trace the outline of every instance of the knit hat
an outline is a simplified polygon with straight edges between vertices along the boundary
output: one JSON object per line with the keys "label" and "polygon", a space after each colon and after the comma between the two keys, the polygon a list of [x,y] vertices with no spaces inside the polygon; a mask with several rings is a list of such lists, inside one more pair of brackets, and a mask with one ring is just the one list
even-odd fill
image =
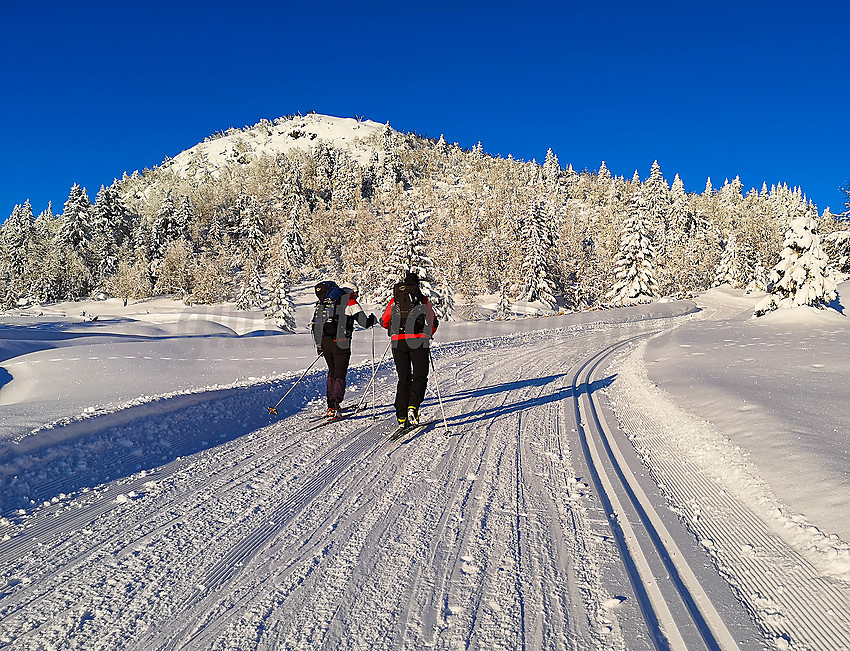
{"label": "knit hat", "polygon": [[420,280],[417,274],[412,271],[408,271],[404,278],[403,283],[406,285],[410,285],[419,284]]}
{"label": "knit hat", "polygon": [[322,302],[330,291],[336,284],[331,281],[322,281],[317,284],[314,289],[317,297]]}

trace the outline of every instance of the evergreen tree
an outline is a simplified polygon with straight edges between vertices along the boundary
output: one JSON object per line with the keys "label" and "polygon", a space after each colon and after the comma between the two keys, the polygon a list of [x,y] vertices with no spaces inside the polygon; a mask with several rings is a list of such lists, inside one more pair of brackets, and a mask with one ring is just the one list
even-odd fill
{"label": "evergreen tree", "polygon": [[498,293],[498,300],[496,309],[492,317],[495,320],[504,320],[508,319],[512,312],[511,308],[512,306],[509,296],[507,283],[502,283]]}
{"label": "evergreen tree", "polygon": [[684,188],[684,184],[677,173],[671,186],[670,197],[670,206],[668,223],[674,234],[673,241],[681,241],[682,235],[690,233],[695,226],[695,216],[690,202]]}
{"label": "evergreen tree", "polygon": [[522,281],[519,290],[519,300],[542,303],[550,309],[556,305],[556,301],[552,294],[554,290],[551,278],[551,259],[554,246],[554,240],[550,223],[551,221],[545,213],[542,205],[535,203],[532,207],[530,214],[523,220],[521,238],[522,236],[524,254],[521,269]]}
{"label": "evergreen tree", "polygon": [[387,263],[384,267],[385,283],[377,299],[380,304],[385,305],[393,298],[393,286],[402,280],[408,272],[415,272],[420,279],[420,286],[424,295],[430,300],[439,318],[444,319],[449,317],[444,298],[434,288],[433,262],[427,255],[427,243],[424,233],[428,213],[409,210],[396,231],[395,245],[388,258]]}
{"label": "evergreen tree", "polygon": [[655,252],[650,233],[650,226],[646,213],[646,206],[642,192],[639,187],[632,197],[630,212],[622,227],[619,250],[614,263],[614,271],[615,285],[605,297],[611,306],[621,306],[649,302],[657,298],[657,283],[655,277]]}
{"label": "evergreen tree", "polygon": [[741,286],[740,279],[741,272],[737,245],[734,233],[730,233],[727,239],[715,278],[715,286],[727,283],[733,288],[737,288]]}
{"label": "evergreen tree", "polygon": [[826,247],[829,251],[829,257],[835,268],[842,273],[850,273],[850,230],[837,230],[824,237]]}
{"label": "evergreen tree", "polygon": [[332,204],[334,208],[341,210],[355,210],[360,193],[356,162],[346,153],[339,153],[332,177]]}
{"label": "evergreen tree", "polygon": [[295,309],[290,291],[291,283],[285,268],[281,265],[277,265],[271,272],[271,296],[265,312],[266,319],[274,319],[278,328],[291,332],[296,332]]}
{"label": "evergreen tree", "polygon": [[180,238],[180,232],[173,195],[170,189],[162,202],[150,230],[150,248],[152,261],[157,261],[163,258],[170,243]]}
{"label": "evergreen tree", "polygon": [[249,310],[253,308],[263,308],[265,303],[264,296],[264,291],[260,277],[259,264],[256,258],[249,258],[243,270],[243,275],[241,289],[236,301],[236,310]]}
{"label": "evergreen tree", "polygon": [[773,310],[801,306],[809,306],[823,309],[837,297],[836,283],[828,267],[828,258],[821,248],[820,239],[816,231],[817,227],[811,211],[793,220],[785,234],[785,247],[780,255],[780,260],[771,272],[769,279],[769,294],[756,305],[754,316],[761,316]]}
{"label": "evergreen tree", "polygon": [[312,152],[315,165],[315,185],[318,195],[327,203],[330,199],[332,191],[332,180],[334,169],[335,157],[333,151],[326,142],[319,140]]}
{"label": "evergreen tree", "polygon": [[663,260],[667,256],[668,233],[670,229],[669,219],[671,210],[670,188],[662,175],[659,163],[656,159],[652,165],[649,178],[643,185],[643,191],[646,208],[646,212],[650,225],[657,255]]}
{"label": "evergreen tree", "polygon": [[260,205],[255,196],[241,192],[237,200],[238,218],[233,236],[245,246],[250,255],[260,257],[264,256],[267,243],[267,238],[264,227],[264,222]]}
{"label": "evergreen tree", "polygon": [[306,251],[303,237],[301,231],[301,215],[304,208],[303,203],[295,203],[290,212],[288,230],[285,235],[282,242],[284,258],[292,270],[298,270],[304,263],[306,259]]}
{"label": "evergreen tree", "polygon": [[192,242],[192,227],[197,221],[197,215],[193,204],[188,195],[183,195],[176,208],[175,215],[176,229],[179,236],[187,242]]}
{"label": "evergreen tree", "polygon": [[558,184],[561,176],[561,168],[557,157],[550,147],[547,152],[543,166],[543,180],[550,186],[554,186]]}
{"label": "evergreen tree", "polygon": [[58,235],[58,244],[80,255],[84,260],[88,258],[88,247],[92,233],[92,207],[85,189],[74,183],[71,189],[68,200],[65,202],[63,212],[60,218],[60,227]]}
{"label": "evergreen tree", "polygon": [[106,230],[117,248],[121,246],[126,239],[130,237],[132,230],[129,213],[118,192],[114,186],[107,187],[102,185],[96,197],[92,210],[92,219],[93,229],[95,233]]}
{"label": "evergreen tree", "polygon": [[28,249],[34,234],[33,215],[30,203],[28,199],[23,205],[16,205],[0,231],[0,258],[10,279],[12,285],[21,289],[24,284],[28,259]]}

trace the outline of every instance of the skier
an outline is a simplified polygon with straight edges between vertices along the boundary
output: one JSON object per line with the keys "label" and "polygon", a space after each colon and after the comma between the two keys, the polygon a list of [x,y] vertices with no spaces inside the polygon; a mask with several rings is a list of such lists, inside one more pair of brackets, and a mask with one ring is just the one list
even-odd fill
{"label": "skier", "polygon": [[430,340],[438,328],[438,321],[432,306],[420,289],[418,276],[412,272],[408,272],[403,281],[394,286],[393,297],[382,314],[381,324],[392,338],[393,356],[398,375],[398,385],[394,404],[398,422],[400,427],[419,424],[419,408],[424,398],[427,384],[429,363],[429,350]]}
{"label": "skier", "polygon": [[377,317],[373,314],[367,316],[357,301],[357,293],[352,289],[340,287],[332,281],[326,280],[315,285],[315,292],[318,299],[312,320],[310,325],[317,348],[317,354],[324,356],[328,366],[327,385],[327,417],[332,420],[341,416],[341,402],[345,393],[347,372],[351,354],[351,341],[355,322],[365,328],[371,327],[377,323]]}

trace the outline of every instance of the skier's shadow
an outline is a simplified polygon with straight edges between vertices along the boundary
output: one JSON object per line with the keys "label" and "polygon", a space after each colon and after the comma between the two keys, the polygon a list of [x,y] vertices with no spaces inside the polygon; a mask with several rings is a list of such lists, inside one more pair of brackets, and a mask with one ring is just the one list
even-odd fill
{"label": "skier's shadow", "polygon": [[[493,420],[534,407],[542,406],[550,403],[572,398],[583,393],[592,393],[610,386],[616,378],[616,374],[595,381],[589,384],[580,384],[575,392],[572,386],[561,387],[551,393],[526,398],[516,402],[508,402],[489,409],[470,412],[446,419],[451,426],[465,425],[485,420]],[[529,387],[541,387],[565,376],[564,374],[550,376],[521,381],[510,382],[456,393],[444,402],[459,402],[470,398],[481,397],[514,391]]]}

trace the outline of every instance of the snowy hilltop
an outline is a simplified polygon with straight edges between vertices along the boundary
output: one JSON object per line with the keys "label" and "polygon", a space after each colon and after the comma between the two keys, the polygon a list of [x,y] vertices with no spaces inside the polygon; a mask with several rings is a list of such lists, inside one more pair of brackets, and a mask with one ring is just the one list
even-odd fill
{"label": "snowy hilltop", "polygon": [[267,156],[273,158],[280,154],[286,155],[296,150],[309,154],[320,143],[335,151],[343,151],[364,167],[369,163],[376,149],[372,143],[385,126],[376,122],[351,118],[338,118],[311,113],[304,116],[281,118],[271,121],[264,120],[253,126],[242,129],[232,128],[208,138],[203,142],[179,154],[164,164],[171,171],[182,177],[198,176],[208,172],[214,175],[219,174],[232,163],[246,165]]}

